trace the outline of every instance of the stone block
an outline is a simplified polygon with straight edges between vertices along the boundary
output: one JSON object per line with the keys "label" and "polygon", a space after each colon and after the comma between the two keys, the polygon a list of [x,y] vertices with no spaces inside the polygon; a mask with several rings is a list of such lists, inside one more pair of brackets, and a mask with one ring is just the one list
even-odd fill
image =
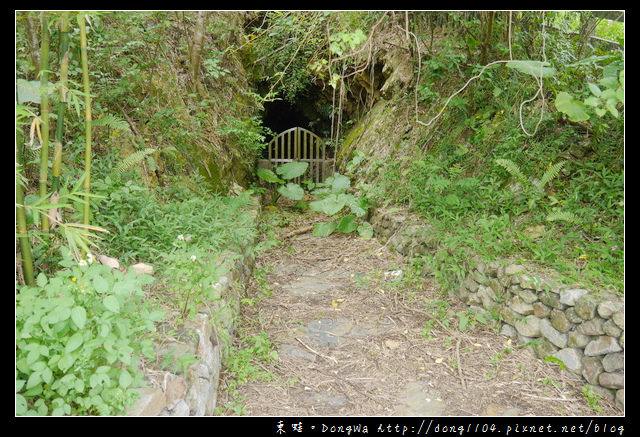
{"label": "stone block", "polygon": [[624,388],[624,372],[605,372],[599,375],[599,384],[604,387],[614,389],[620,389]]}
{"label": "stone block", "polygon": [[594,340],[593,340],[587,344],[584,350],[585,355],[590,356],[604,355],[619,352],[623,350],[618,343],[616,339],[606,336],[601,336]]}
{"label": "stone block", "polygon": [[600,374],[604,372],[604,368],[601,361],[599,357],[593,357],[585,356],[582,361],[583,368],[582,375],[589,384],[596,385],[598,384],[598,378]]}
{"label": "stone block", "polygon": [[564,348],[551,355],[556,358],[557,358],[563,362],[567,370],[576,375],[582,376],[582,369],[583,371],[582,360],[584,355],[581,349],[573,348]]}
{"label": "stone block", "polygon": [[606,372],[613,372],[624,369],[624,353],[620,352],[621,353],[615,353],[607,354],[602,360],[603,367]]}
{"label": "stone block", "polygon": [[594,318],[596,313],[597,304],[594,297],[589,294],[587,294],[576,299],[574,307],[577,315],[584,320],[590,320]]}
{"label": "stone block", "polygon": [[568,339],[568,335],[560,332],[553,327],[551,323],[548,319],[540,319],[539,325],[542,335],[546,338],[553,344],[561,349],[567,347]]}
{"label": "stone block", "polygon": [[565,312],[555,309],[551,311],[550,317],[550,321],[553,327],[560,332],[566,333],[571,329],[572,325],[567,318]]}
{"label": "stone block", "polygon": [[570,306],[574,306],[577,299],[589,293],[588,290],[582,289],[565,289],[560,291],[560,302],[566,305]]}
{"label": "stone block", "polygon": [[542,334],[540,328],[540,319],[532,315],[527,316],[523,319],[516,320],[514,325],[520,335],[527,337],[540,337]]}
{"label": "stone block", "polygon": [[600,316],[601,317],[606,319],[611,318],[613,314],[622,310],[624,306],[622,302],[614,301],[605,301],[598,304],[597,311]]}

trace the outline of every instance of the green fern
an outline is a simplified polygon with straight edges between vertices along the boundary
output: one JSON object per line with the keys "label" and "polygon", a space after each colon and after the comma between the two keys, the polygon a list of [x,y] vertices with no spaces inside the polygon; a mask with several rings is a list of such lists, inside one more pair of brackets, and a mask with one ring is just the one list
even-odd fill
{"label": "green fern", "polygon": [[546,220],[551,222],[556,221],[564,221],[571,224],[577,224],[581,222],[581,219],[575,214],[569,211],[565,211],[555,210],[547,215]]}
{"label": "green fern", "polygon": [[123,159],[116,167],[113,171],[114,175],[120,176],[124,173],[132,168],[137,164],[149,156],[154,153],[159,152],[159,149],[146,148],[135,152]]}
{"label": "green fern", "polygon": [[116,130],[126,132],[131,132],[131,129],[128,123],[124,120],[112,115],[106,115],[102,117],[91,121],[92,127],[99,127],[101,126],[110,128]]}
{"label": "green fern", "polygon": [[567,161],[561,161],[549,167],[545,172],[540,180],[539,188],[542,189],[552,180],[559,175],[560,171],[566,162]]}
{"label": "green fern", "polygon": [[524,185],[535,187],[540,191],[555,178],[556,178],[567,161],[561,161],[552,165],[547,169],[539,180],[534,178],[527,178],[522,172],[519,166],[514,162],[508,159],[496,159],[495,162],[506,170],[515,178]]}
{"label": "green fern", "polygon": [[509,172],[516,179],[523,184],[529,184],[528,180],[522,172],[519,167],[516,163],[508,159],[496,159],[495,162]]}

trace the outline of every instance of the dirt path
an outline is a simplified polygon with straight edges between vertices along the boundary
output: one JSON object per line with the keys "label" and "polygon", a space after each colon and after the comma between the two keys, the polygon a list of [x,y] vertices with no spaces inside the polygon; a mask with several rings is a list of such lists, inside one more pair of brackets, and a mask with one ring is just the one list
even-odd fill
{"label": "dirt path", "polygon": [[[326,238],[316,238],[309,232],[289,238],[278,247],[262,254],[257,261],[257,274],[248,297],[271,294],[256,300],[255,305],[244,305],[239,333],[246,338],[265,332],[278,354],[278,360],[258,365],[273,376],[270,381],[252,381],[239,386],[232,397],[243,404],[245,414],[260,416],[451,416],[498,415],[521,416],[595,415],[580,391],[584,383],[567,378],[556,365],[540,362],[527,347],[518,348],[517,341],[496,333],[494,329],[478,324],[459,330],[459,319],[468,309],[439,293],[430,281],[410,274],[404,260],[375,239],[364,240],[355,235],[334,234]],[[223,373],[217,403],[221,407],[233,400],[225,388],[230,386],[233,374]],[[282,234],[307,226],[313,218],[305,214],[278,231]],[[601,399],[598,404],[604,414],[615,414],[615,408]],[[224,414],[234,414],[228,408]]]}

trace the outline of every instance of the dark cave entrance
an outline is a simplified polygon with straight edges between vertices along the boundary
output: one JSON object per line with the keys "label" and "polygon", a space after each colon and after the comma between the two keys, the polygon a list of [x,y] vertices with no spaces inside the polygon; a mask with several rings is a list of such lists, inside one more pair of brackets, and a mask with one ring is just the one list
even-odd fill
{"label": "dark cave entrance", "polygon": [[[273,135],[268,135],[264,141],[268,144],[275,135],[294,127],[301,127],[314,133],[323,139],[328,140],[331,136],[331,103],[319,92],[310,91],[302,96],[297,96],[294,101],[282,99],[264,103],[264,109],[262,115],[262,124],[273,132]],[[327,147],[327,151],[332,157],[334,153],[333,147]],[[265,147],[262,152],[262,157],[267,158],[267,148]]]}

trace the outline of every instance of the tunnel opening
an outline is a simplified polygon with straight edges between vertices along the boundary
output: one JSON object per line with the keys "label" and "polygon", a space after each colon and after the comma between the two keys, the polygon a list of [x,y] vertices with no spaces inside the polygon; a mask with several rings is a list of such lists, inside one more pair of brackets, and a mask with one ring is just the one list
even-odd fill
{"label": "tunnel opening", "polygon": [[[281,98],[264,103],[264,108],[262,114],[262,124],[272,132],[265,137],[266,145],[277,135],[291,128],[300,127],[309,130],[324,140],[328,140],[331,136],[331,117],[332,109],[331,102],[318,90],[311,89],[302,95],[297,96],[292,100]],[[327,147],[327,153],[333,156],[334,152],[333,147]],[[266,158],[268,152],[266,146],[262,152],[262,158]]]}
{"label": "tunnel opening", "polygon": [[305,162],[309,164],[305,174],[296,180],[304,180],[316,183],[321,182],[333,173],[335,150],[331,141],[332,115],[332,107],[331,102],[320,90],[312,86],[304,92],[290,99],[281,98],[263,103],[262,120],[262,125],[272,131],[265,137],[265,146],[258,161],[258,168],[265,168],[273,170],[277,166],[294,161]]}

